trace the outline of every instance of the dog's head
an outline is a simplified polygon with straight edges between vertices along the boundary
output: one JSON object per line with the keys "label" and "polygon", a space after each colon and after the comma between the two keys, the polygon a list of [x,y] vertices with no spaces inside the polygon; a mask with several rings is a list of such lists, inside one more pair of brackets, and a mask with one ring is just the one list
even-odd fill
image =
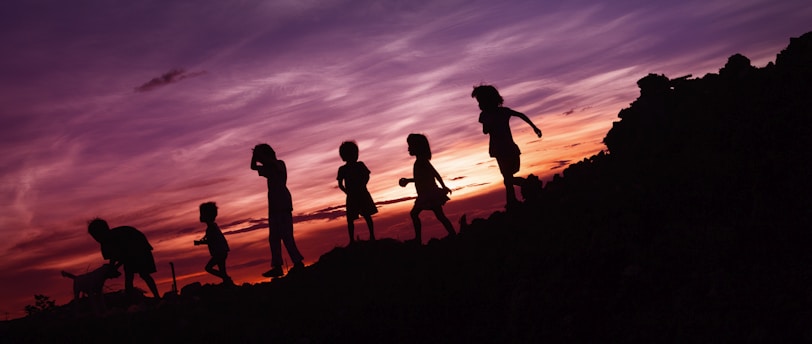
{"label": "dog's head", "polygon": [[109,264],[104,264],[103,268],[105,269],[105,278],[108,279],[112,279],[117,278],[121,276],[121,272],[118,271],[118,269],[115,265],[111,264],[107,263]]}

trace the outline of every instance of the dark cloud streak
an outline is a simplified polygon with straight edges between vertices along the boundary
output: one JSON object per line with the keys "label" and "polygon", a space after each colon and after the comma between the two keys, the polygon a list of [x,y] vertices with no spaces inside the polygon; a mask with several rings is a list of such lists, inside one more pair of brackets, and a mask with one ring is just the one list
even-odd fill
{"label": "dark cloud streak", "polygon": [[135,88],[135,92],[145,92],[153,90],[157,88],[181,81],[185,79],[196,77],[206,74],[206,71],[188,72],[185,69],[179,68],[177,69],[173,69],[159,77],[154,78],[147,82]]}
{"label": "dark cloud streak", "polygon": [[[293,216],[293,222],[298,223],[316,220],[324,220],[331,221],[346,216],[345,205],[337,205],[328,207],[309,213],[298,214]],[[249,219],[233,221],[227,224],[223,225],[223,227],[237,226],[244,223],[250,223],[250,226],[224,232],[224,236],[249,232],[259,229],[265,229],[268,225],[267,218]],[[399,203],[415,199],[417,197],[411,196],[400,198],[376,202],[374,203],[378,206]]]}
{"label": "dark cloud streak", "polygon": [[567,166],[570,162],[570,160],[559,160],[555,161],[556,165],[549,169],[552,170],[559,169]]}

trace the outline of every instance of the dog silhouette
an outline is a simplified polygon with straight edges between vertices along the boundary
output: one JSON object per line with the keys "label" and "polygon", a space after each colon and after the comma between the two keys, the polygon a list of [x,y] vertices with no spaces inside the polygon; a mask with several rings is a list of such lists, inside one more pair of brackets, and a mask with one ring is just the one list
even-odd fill
{"label": "dog silhouette", "polygon": [[83,294],[87,296],[91,303],[95,312],[98,314],[105,308],[102,297],[103,295],[103,288],[106,280],[119,277],[121,274],[116,266],[109,264],[105,264],[100,267],[85,274],[75,275],[65,271],[61,271],[62,276],[69,278],[73,280],[73,285],[74,301],[78,304],[80,298]]}

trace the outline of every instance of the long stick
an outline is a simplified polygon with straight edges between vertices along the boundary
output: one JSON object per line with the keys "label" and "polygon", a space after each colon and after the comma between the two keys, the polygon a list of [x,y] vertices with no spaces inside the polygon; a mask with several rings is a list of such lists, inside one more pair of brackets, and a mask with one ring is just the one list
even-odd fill
{"label": "long stick", "polygon": [[173,281],[172,288],[173,293],[177,294],[178,290],[177,289],[176,279],[174,266],[173,262],[171,262],[169,263],[171,268],[172,276]]}

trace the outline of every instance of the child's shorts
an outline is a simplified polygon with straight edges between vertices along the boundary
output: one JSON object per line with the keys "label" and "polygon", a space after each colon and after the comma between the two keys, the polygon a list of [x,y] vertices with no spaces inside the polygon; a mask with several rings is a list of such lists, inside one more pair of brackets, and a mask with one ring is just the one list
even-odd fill
{"label": "child's shorts", "polygon": [[517,154],[504,155],[496,158],[500,171],[502,175],[512,175],[519,171],[520,167],[520,153],[515,153]]}

